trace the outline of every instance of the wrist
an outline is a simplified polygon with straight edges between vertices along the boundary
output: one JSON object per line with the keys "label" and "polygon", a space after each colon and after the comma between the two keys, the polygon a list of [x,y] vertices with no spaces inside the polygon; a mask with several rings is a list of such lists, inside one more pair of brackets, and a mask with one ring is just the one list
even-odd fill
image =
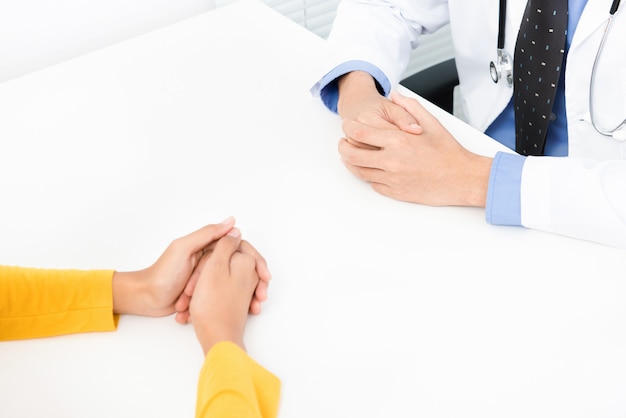
{"label": "wrist", "polygon": [[116,314],[127,314],[147,316],[157,316],[160,314],[154,311],[154,304],[151,300],[151,294],[148,282],[145,277],[146,271],[141,269],[141,271],[123,272],[114,272],[112,283],[113,303],[113,312]]}
{"label": "wrist", "polygon": [[214,324],[210,325],[206,324],[198,324],[192,321],[199,342],[203,350],[205,356],[213,346],[221,342],[226,341],[233,343],[240,347],[244,351],[246,351],[243,339],[243,332],[235,332],[228,327],[223,327],[218,324]]}
{"label": "wrist", "polygon": [[373,95],[380,96],[381,94],[378,89],[375,79],[369,73],[362,71],[354,71],[344,75],[338,79],[337,88],[338,86],[338,95],[337,110],[340,116],[343,112],[343,111],[350,108],[350,102],[359,101],[363,97]]}
{"label": "wrist", "polygon": [[467,180],[464,188],[465,192],[465,205],[485,208],[486,204],[491,166],[493,159],[485,156],[475,155],[476,160],[471,170],[466,170],[464,175]]}
{"label": "wrist", "polygon": [[136,272],[120,272],[116,271],[113,275],[112,284],[113,306],[113,312],[116,314],[133,314],[134,312],[133,301],[137,292],[137,285]]}

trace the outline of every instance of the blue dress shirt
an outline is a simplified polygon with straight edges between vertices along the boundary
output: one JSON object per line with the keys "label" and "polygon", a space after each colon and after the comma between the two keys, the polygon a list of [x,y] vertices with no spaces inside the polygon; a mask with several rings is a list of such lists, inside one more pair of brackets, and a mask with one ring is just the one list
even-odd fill
{"label": "blue dress shirt", "polygon": [[[503,225],[521,225],[521,184],[522,170],[526,157],[516,154],[498,152],[493,161],[490,175],[486,207],[486,219],[488,223]],[[569,0],[568,11],[568,27],[564,62],[553,109],[556,119],[549,124],[544,153],[550,156],[566,156],[568,152],[568,140],[565,101],[565,88],[564,75],[567,62],[567,52],[577,25],[587,0]],[[348,72],[355,71],[363,71],[372,75],[381,91],[385,96],[389,94],[391,89],[390,82],[381,70],[374,65],[361,61],[350,61],[337,67],[324,76],[319,84],[321,98],[326,107],[337,113],[338,94],[337,79]],[[499,142],[511,149],[515,149],[515,127],[513,103],[512,98],[508,105],[487,129],[485,133]]]}

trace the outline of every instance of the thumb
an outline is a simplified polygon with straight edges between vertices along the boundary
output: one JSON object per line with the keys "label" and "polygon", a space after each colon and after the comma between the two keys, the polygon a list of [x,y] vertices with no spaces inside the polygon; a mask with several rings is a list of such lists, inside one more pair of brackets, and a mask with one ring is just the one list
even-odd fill
{"label": "thumb", "polygon": [[417,121],[421,121],[421,125],[423,126],[430,114],[417,100],[404,96],[397,92],[393,91],[390,97],[393,103],[394,103],[401,107],[410,115]]}
{"label": "thumb", "polygon": [[241,233],[237,228],[233,228],[224,236],[218,241],[211,255],[211,260],[215,260],[220,262],[224,262],[227,266],[230,262],[230,260],[234,253],[238,251],[241,243]]}
{"label": "thumb", "polygon": [[198,230],[191,233],[179,239],[184,243],[184,247],[188,249],[190,253],[193,253],[199,251],[218,239],[222,237],[232,229],[235,223],[235,219],[231,216],[220,223],[207,225]]}

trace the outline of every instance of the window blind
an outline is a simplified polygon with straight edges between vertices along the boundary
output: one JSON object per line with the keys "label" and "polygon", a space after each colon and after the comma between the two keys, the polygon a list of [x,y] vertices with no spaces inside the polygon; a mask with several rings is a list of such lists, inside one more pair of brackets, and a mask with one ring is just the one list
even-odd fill
{"label": "window blind", "polygon": [[[339,0],[261,0],[261,1],[294,21],[325,39],[329,34]],[[234,2],[235,0],[214,0],[217,7]]]}

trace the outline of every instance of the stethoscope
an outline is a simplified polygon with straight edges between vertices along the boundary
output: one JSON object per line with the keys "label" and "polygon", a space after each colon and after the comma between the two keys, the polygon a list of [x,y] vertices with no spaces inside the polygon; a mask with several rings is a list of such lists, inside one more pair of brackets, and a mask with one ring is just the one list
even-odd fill
{"label": "stethoscope", "polygon": [[507,0],[500,0],[499,9],[499,18],[496,62],[492,61],[490,63],[490,74],[493,81],[497,84],[504,74],[504,78],[508,87],[513,87],[513,76],[512,72],[513,68],[513,60],[508,52],[504,50],[505,36],[505,25]]}
{"label": "stethoscope", "polygon": [[[497,56],[495,61],[490,61],[490,74],[494,83],[498,83],[501,79],[505,80],[508,87],[513,87],[513,60],[508,52],[504,50],[504,40],[507,0],[500,0],[499,9],[499,19],[497,49]],[[596,55],[592,69],[589,91],[589,100],[590,116],[591,122],[595,130],[599,133],[606,136],[612,136],[618,139],[626,139],[624,132],[619,132],[622,128],[626,127],[626,118],[614,128],[604,128],[599,125],[594,117],[593,99],[592,99],[596,77],[595,76],[596,70],[604,45],[607,36],[612,25],[614,16],[618,9],[621,0],[614,0],[609,11],[609,16]]]}

